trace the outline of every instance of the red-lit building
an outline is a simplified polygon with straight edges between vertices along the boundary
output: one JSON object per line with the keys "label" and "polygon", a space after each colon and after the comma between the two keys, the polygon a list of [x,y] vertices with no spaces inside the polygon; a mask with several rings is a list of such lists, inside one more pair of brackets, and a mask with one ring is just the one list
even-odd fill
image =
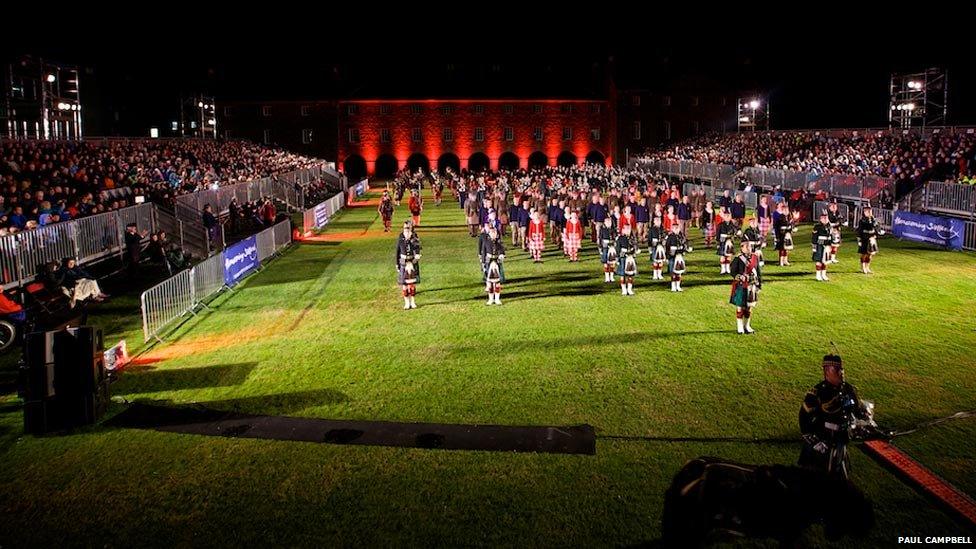
{"label": "red-lit building", "polygon": [[528,167],[546,165],[570,165],[585,162],[612,163],[616,156],[616,121],[613,102],[599,99],[378,99],[340,101],[338,105],[338,160],[347,173],[386,177],[405,167],[443,170],[447,167],[472,170]]}

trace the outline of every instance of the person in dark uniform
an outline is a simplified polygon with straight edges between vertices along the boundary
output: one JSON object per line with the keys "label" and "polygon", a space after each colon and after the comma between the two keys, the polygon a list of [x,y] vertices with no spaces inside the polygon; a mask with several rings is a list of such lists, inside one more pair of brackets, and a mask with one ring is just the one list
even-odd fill
{"label": "person in dark uniform", "polygon": [[[824,379],[806,394],[799,412],[799,424],[803,439],[803,445],[798,464],[805,467],[847,475],[846,446],[850,436],[849,432],[856,419],[866,419],[867,415],[854,386],[845,381],[841,357],[831,354],[823,357],[823,367]],[[835,450],[844,453],[836,459],[830,459]]]}
{"label": "person in dark uniform", "polygon": [[686,269],[686,264],[684,255],[692,250],[680,225],[673,225],[665,240],[666,255],[668,260],[668,270],[671,275],[671,292],[682,292],[681,283],[683,274]]}
{"label": "person in dark uniform", "polygon": [[827,264],[829,260],[831,237],[831,229],[827,212],[825,211],[821,213],[819,221],[814,225],[811,238],[812,250],[812,259],[815,263],[816,269],[816,277],[818,281],[828,281],[827,270]]}
{"label": "person in dark uniform", "polygon": [[498,230],[494,227],[489,225],[487,229],[487,237],[482,250],[482,263],[488,298],[487,305],[501,305],[500,296],[502,285],[505,281],[503,262],[505,255],[505,249]]}
{"label": "person in dark uniform", "polygon": [[633,288],[633,281],[637,274],[637,266],[636,255],[640,253],[637,238],[631,233],[631,224],[623,224],[620,229],[620,233],[617,238],[616,243],[616,249],[618,260],[617,273],[620,277],[621,295],[634,295]]}
{"label": "person in dark uniform", "polygon": [[762,275],[758,255],[752,252],[753,244],[744,238],[740,245],[741,253],[735,258],[730,266],[730,273],[733,278],[730,299],[730,303],[736,307],[736,313],[737,333],[742,334],[750,334],[754,332],[751,326],[751,318],[752,310],[756,305],[762,284]]}
{"label": "person in dark uniform", "polygon": [[858,223],[857,228],[858,249],[861,259],[861,269],[864,274],[869,274],[873,272],[870,268],[870,263],[872,258],[878,251],[877,237],[884,234],[884,232],[877,220],[874,218],[871,206],[867,204],[862,211],[862,216]]}
{"label": "person in dark uniform", "polygon": [[421,246],[420,241],[413,229],[411,221],[405,221],[402,232],[398,238],[395,253],[395,263],[398,274],[398,282],[401,286],[404,303],[404,309],[415,309],[416,284],[419,283],[419,261],[421,257]]}
{"label": "person in dark uniform", "polygon": [[737,231],[730,214],[727,211],[722,213],[722,221],[717,228],[717,254],[720,259],[720,274],[724,274],[731,273],[729,269],[733,255],[734,245],[733,239]]}
{"label": "person in dark uniform", "polygon": [[741,242],[748,242],[751,246],[751,251],[758,257],[759,267],[764,266],[763,254],[762,250],[766,245],[764,235],[760,232],[758,218],[751,218],[747,227],[742,231]]}
{"label": "person in dark uniform", "polygon": [[142,248],[142,239],[149,234],[147,230],[139,232],[135,223],[126,224],[126,231],[124,235],[125,255],[128,268],[129,274],[135,276],[138,272],[140,259]]}
{"label": "person in dark uniform", "polygon": [[831,230],[831,236],[829,256],[829,263],[835,264],[839,263],[837,255],[841,241],[841,226],[847,224],[847,221],[842,218],[838,211],[838,205],[835,199],[829,205],[827,211],[828,220]]}
{"label": "person in dark uniform", "polygon": [[652,280],[663,280],[663,276],[662,272],[665,264],[668,260],[667,247],[666,249],[665,242],[669,235],[664,230],[661,224],[661,218],[657,217],[653,219],[652,226],[647,230],[648,240],[648,249],[652,264]]}
{"label": "person in dark uniform", "polygon": [[777,213],[774,217],[773,221],[774,241],[774,246],[779,255],[779,266],[789,266],[789,252],[794,248],[793,239],[793,233],[795,229],[795,217],[791,214],[787,205],[784,202],[779,205]]}
{"label": "person in dark uniform", "polygon": [[378,206],[377,211],[381,216],[384,227],[384,232],[389,232],[391,227],[392,218],[394,211],[394,205],[391,197],[388,191],[384,189],[380,204]]}
{"label": "person in dark uniform", "polygon": [[613,229],[612,221],[610,217],[605,217],[599,226],[597,232],[598,240],[598,244],[600,248],[601,262],[603,264],[605,276],[605,282],[613,282],[616,268],[617,259],[615,243],[616,236]]}
{"label": "person in dark uniform", "polygon": [[219,220],[213,212],[213,207],[209,204],[205,204],[202,216],[202,222],[207,232],[208,238],[208,244],[211,250],[218,249],[220,225]]}
{"label": "person in dark uniform", "polygon": [[728,206],[729,211],[735,225],[740,229],[742,228],[746,212],[746,207],[743,201],[743,198],[741,194],[736,194],[734,201]]}

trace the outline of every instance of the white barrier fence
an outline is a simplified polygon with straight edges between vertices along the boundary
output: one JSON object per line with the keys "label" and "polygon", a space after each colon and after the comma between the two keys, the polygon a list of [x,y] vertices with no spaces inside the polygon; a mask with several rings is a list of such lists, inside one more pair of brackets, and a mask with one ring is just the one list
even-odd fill
{"label": "white barrier fence", "polygon": [[303,233],[307,233],[314,229],[319,229],[325,226],[331,219],[344,205],[345,194],[340,192],[329,199],[303,212]]}
{"label": "white barrier fence", "polygon": [[931,181],[925,184],[922,196],[922,208],[927,211],[941,213],[959,217],[965,217],[976,218],[976,186],[966,184]]}
{"label": "white barrier fence", "polygon": [[[141,306],[143,323],[144,341],[154,339],[161,341],[160,335],[162,331],[187,314],[194,314],[198,306],[205,305],[205,300],[227,288],[225,281],[225,253],[221,251],[211,256],[196,266],[181,272],[144,292],[141,297]],[[291,221],[283,221],[256,234],[258,262],[264,262],[291,244]]]}
{"label": "white barrier fence", "polygon": [[68,257],[75,257],[80,266],[114,254],[121,256],[124,248],[124,234],[126,223],[136,223],[139,230],[157,231],[154,206],[150,204],[140,204],[111,212],[59,223],[0,237],[0,280],[4,289],[31,281],[40,273],[43,265],[49,262],[59,262]]}

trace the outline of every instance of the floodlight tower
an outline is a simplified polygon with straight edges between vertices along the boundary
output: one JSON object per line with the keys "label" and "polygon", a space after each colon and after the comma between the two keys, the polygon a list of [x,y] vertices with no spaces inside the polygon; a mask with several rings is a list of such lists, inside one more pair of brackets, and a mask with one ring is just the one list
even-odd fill
{"label": "floodlight tower", "polygon": [[768,99],[757,94],[746,97],[740,97],[737,101],[737,128],[739,132],[744,131],[769,130],[769,104]]}
{"label": "floodlight tower", "polygon": [[182,100],[180,135],[184,137],[191,137],[216,139],[217,133],[216,107],[214,97],[198,94]]}
{"label": "floodlight tower", "polygon": [[4,80],[4,107],[0,117],[6,122],[2,131],[7,137],[41,139],[74,140],[83,138],[79,69],[74,66],[62,65],[31,56],[24,56],[9,65]]}
{"label": "floodlight tower", "polygon": [[947,119],[948,91],[947,74],[944,69],[931,68],[921,72],[901,74],[892,74],[890,81],[889,126],[893,128],[907,128],[944,125]]}

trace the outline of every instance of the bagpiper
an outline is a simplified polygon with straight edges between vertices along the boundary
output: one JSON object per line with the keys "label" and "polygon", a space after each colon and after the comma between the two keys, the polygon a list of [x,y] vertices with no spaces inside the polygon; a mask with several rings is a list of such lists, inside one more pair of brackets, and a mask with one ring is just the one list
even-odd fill
{"label": "bagpiper", "polygon": [[583,224],[579,221],[576,211],[571,211],[568,216],[565,227],[563,231],[563,241],[564,253],[569,256],[569,261],[574,262],[578,262],[578,256],[583,236]]}
{"label": "bagpiper", "polygon": [[669,261],[665,242],[669,235],[664,230],[661,224],[661,218],[654,218],[651,227],[647,230],[648,236],[648,248],[652,263],[652,280],[663,280],[663,272],[664,264]]}
{"label": "bagpiper", "polygon": [[743,240],[740,246],[741,252],[732,262],[730,272],[733,278],[730,300],[731,304],[736,306],[736,312],[737,334],[750,334],[754,332],[751,326],[751,313],[757,302],[762,283],[761,269],[758,256],[752,252],[752,246],[749,241]]}
{"label": "bagpiper", "polygon": [[763,235],[758,226],[758,221],[756,217],[750,218],[748,225],[742,233],[741,241],[749,243],[751,247],[752,253],[758,256],[759,265],[764,267],[764,261],[762,249],[766,246],[764,233]]}
{"label": "bagpiper", "polygon": [[394,205],[388,190],[384,190],[380,203],[378,206],[377,210],[380,215],[381,216],[384,228],[384,232],[390,232],[392,218],[394,211]]}
{"label": "bagpiper", "polygon": [[630,224],[622,224],[616,243],[616,250],[618,258],[617,273],[620,277],[621,295],[634,295],[633,288],[633,281],[637,274],[637,267],[636,256],[639,252],[638,242],[632,231]]}
{"label": "bagpiper", "polygon": [[673,225],[671,233],[667,237],[665,244],[667,251],[668,265],[668,269],[671,275],[671,292],[682,292],[681,283],[683,274],[686,270],[685,254],[692,251],[691,247],[688,243],[686,238],[679,225]]}
{"label": "bagpiper", "polygon": [[716,215],[711,201],[706,201],[704,208],[700,216],[699,225],[704,236],[706,247],[711,246],[715,236],[716,225],[714,222]]}
{"label": "bagpiper", "polygon": [[827,212],[828,220],[830,227],[830,234],[831,238],[829,256],[829,263],[835,264],[839,263],[837,255],[841,241],[841,226],[847,224],[846,220],[842,219],[838,211],[838,205],[836,201],[832,201],[829,205]]}
{"label": "bagpiper", "polygon": [[812,259],[815,263],[816,269],[816,277],[818,281],[828,281],[827,271],[827,267],[830,257],[831,229],[827,212],[825,211],[821,213],[819,221],[814,225],[811,239],[812,249]]}
{"label": "bagpiper", "polygon": [[398,238],[395,253],[395,263],[398,273],[398,282],[401,287],[404,300],[404,309],[415,309],[416,284],[419,283],[419,261],[421,257],[421,246],[419,238],[414,231],[411,221],[405,221],[401,235]]}
{"label": "bagpiper", "polygon": [[601,256],[601,261],[604,267],[605,278],[605,282],[613,282],[617,263],[617,255],[615,243],[616,237],[614,233],[612,221],[611,217],[605,217],[597,230]]}
{"label": "bagpiper", "polygon": [[720,274],[730,273],[729,267],[734,253],[734,244],[733,242],[737,229],[735,225],[731,219],[731,215],[727,212],[722,212],[722,221],[718,226],[716,230],[717,234],[717,254],[720,259]]}
{"label": "bagpiper", "polygon": [[779,255],[779,266],[789,266],[789,252],[794,249],[793,235],[795,228],[795,217],[789,211],[788,207],[785,203],[781,203],[773,222],[774,240],[774,246]]}
{"label": "bagpiper", "polygon": [[533,258],[534,262],[538,263],[542,262],[542,254],[544,250],[545,242],[545,224],[541,218],[538,210],[533,210],[531,214],[531,220],[529,223],[527,233],[528,249]]}
{"label": "bagpiper", "polygon": [[863,273],[868,274],[873,272],[870,268],[870,263],[872,258],[878,251],[877,237],[885,234],[876,218],[874,218],[872,209],[870,205],[866,205],[862,211],[863,214],[857,225],[858,251],[861,257],[861,267]]}
{"label": "bagpiper", "polygon": [[440,206],[442,202],[442,197],[444,186],[443,182],[439,176],[432,175],[433,179],[432,188],[433,195],[435,203],[435,206]]}
{"label": "bagpiper", "polygon": [[500,296],[502,285],[505,281],[503,265],[505,254],[505,248],[499,233],[495,227],[489,226],[487,232],[487,241],[484,246],[482,260],[488,298],[487,305],[501,305]]}

